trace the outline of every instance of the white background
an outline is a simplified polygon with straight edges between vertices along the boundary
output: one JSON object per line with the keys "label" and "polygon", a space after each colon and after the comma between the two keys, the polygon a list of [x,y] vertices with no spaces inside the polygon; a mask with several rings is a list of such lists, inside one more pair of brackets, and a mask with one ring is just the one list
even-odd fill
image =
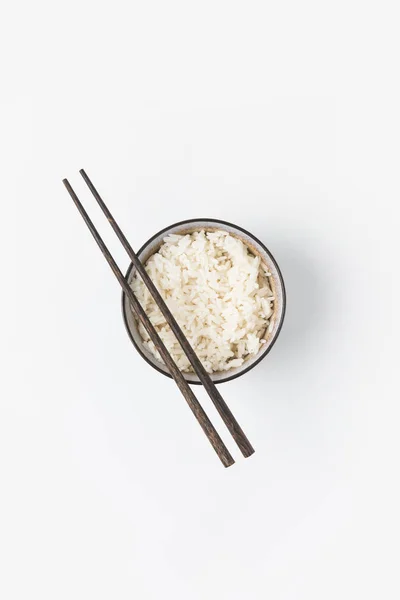
{"label": "white background", "polygon": [[[224,1],[38,2],[2,2],[0,123],[1,169],[2,352],[0,443],[0,595],[3,600],[163,600],[327,600],[368,598],[399,599],[399,496],[397,492],[400,454],[398,391],[398,278],[400,119],[398,21],[394,2],[231,2]],[[237,459],[236,465],[224,471],[173,383],[144,364],[133,348],[122,325],[119,288],[60,181],[68,176],[124,269],[129,263],[77,173],[84,166],[136,248],[162,227],[185,218],[218,217],[248,228],[270,248],[282,269],[288,292],[287,318],[279,340],[266,360],[244,377],[220,389],[257,450],[252,459],[242,459],[202,390],[195,389]]]}

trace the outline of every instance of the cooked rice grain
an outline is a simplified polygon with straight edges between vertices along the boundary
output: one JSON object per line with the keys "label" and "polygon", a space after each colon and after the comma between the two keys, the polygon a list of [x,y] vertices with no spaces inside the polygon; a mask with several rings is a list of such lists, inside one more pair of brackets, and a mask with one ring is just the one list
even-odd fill
{"label": "cooked rice grain", "polygon": [[[269,272],[258,256],[253,255],[241,240],[221,230],[209,232],[203,230],[185,235],[170,234],[166,237],[158,252],[152,255],[146,263],[146,269],[208,373],[226,370],[241,366],[246,359],[257,354],[263,341],[262,336],[266,330],[270,330],[274,299],[268,280]],[[192,367],[153,299],[139,276],[135,274],[131,286],[161,338],[182,372],[192,371]],[[161,358],[144,328],[139,323],[139,331],[146,348],[161,362]]]}

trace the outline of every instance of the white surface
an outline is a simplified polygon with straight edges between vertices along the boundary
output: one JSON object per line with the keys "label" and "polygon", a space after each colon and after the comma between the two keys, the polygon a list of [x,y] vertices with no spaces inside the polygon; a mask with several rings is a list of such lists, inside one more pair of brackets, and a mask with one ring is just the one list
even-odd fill
{"label": "white surface", "polygon": [[[2,340],[5,367],[1,378],[0,473],[0,595],[3,600],[171,599],[176,600],[328,600],[364,598],[398,599],[399,526],[397,489],[400,455],[397,368],[398,260],[399,145],[398,28],[394,2],[171,2],[6,3],[1,21],[2,92],[0,98],[2,187]],[[140,361],[124,331],[120,311],[120,291],[60,181],[68,176],[113,248],[119,248],[76,172],[83,166],[93,178],[136,248],[159,228],[179,219],[204,216],[226,219],[247,228],[263,240],[278,260],[287,283],[288,309],[285,327],[269,358],[248,375],[221,388],[256,449],[254,458],[243,460],[215,418],[238,463],[224,471],[172,383]],[[115,251],[124,270],[128,262],[121,250]],[[209,400],[199,394],[213,419]]]}

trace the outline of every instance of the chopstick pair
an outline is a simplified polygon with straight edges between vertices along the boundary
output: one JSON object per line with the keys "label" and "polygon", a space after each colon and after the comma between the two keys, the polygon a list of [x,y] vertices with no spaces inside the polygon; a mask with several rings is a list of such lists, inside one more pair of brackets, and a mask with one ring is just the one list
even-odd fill
{"label": "chopstick pair", "polygon": [[[149,318],[134,294],[128,283],[67,179],[63,179],[63,183],[117,279],[128,298],[135,313],[147,332],[167,367],[170,373],[221,461],[225,467],[231,466],[235,462],[192,390],[156,331]],[[211,378],[203,366],[142,264],[85,171],[81,168],[80,173],[122,244],[133,264],[166,320],[207,392],[236,443],[244,456],[248,457],[253,454],[254,450]]]}

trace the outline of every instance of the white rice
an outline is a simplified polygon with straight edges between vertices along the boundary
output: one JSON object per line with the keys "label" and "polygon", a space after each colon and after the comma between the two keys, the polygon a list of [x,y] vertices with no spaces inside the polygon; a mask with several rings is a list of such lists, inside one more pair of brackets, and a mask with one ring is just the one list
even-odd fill
{"label": "white rice", "polygon": [[[208,373],[222,371],[241,366],[245,360],[259,352],[261,344],[266,342],[261,336],[272,327],[273,303],[274,299],[268,280],[269,272],[258,256],[254,256],[242,241],[223,231],[218,230],[210,232],[200,231],[185,235],[170,235],[166,237],[159,251],[150,257],[146,264],[146,269]],[[150,294],[139,276],[135,275],[131,287],[181,371],[192,371],[189,361]],[[139,331],[145,346],[158,360],[163,362],[143,326],[139,323]]]}

